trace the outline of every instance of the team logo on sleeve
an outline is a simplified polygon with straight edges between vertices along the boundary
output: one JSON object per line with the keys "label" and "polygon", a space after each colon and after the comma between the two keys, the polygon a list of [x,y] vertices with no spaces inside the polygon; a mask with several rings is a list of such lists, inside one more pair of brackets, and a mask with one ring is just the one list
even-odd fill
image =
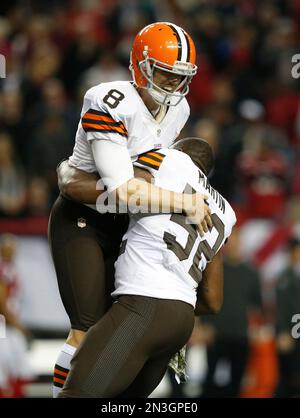
{"label": "team logo on sleeve", "polygon": [[87,227],[86,226],[86,219],[82,218],[78,218],[77,222],[77,226],[81,228]]}

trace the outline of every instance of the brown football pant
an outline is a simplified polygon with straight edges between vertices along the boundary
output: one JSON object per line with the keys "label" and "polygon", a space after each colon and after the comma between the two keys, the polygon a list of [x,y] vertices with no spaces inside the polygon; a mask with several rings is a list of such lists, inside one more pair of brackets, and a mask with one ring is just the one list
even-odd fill
{"label": "brown football pant", "polygon": [[89,397],[102,398],[125,397],[147,397],[154,390],[161,380],[166,370],[170,358],[189,340],[194,324],[194,310],[192,306],[182,301],[159,299],[142,296],[125,295],[120,297],[98,323],[89,329],[85,339],[77,351],[71,362],[71,369],[63,389],[58,397]]}

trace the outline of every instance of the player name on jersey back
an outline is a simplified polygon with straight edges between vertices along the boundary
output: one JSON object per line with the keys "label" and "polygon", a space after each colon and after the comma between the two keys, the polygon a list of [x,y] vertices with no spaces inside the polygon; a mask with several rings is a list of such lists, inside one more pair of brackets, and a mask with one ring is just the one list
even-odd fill
{"label": "player name on jersey back", "polygon": [[223,214],[225,214],[225,210],[226,204],[225,200],[221,195],[221,194],[214,189],[209,183],[208,179],[199,169],[199,182],[202,183],[203,186],[206,191],[210,194],[212,198],[216,203]]}
{"label": "player name on jersey back", "polygon": [[235,213],[227,200],[211,187],[206,176],[193,162],[189,156],[180,151],[172,149],[160,149],[159,154],[164,157],[158,166],[154,164],[150,165],[146,154],[134,164],[150,171],[154,178],[156,186],[176,192],[183,192],[189,184],[193,190],[207,195],[213,226],[202,238],[198,233],[195,225],[189,224],[181,213],[148,215],[140,214],[133,215],[127,232],[124,237],[123,251],[116,263],[116,279],[114,296],[122,294],[134,294],[160,298],[181,300],[195,306],[196,300],[196,288],[202,277],[202,272],[220,249],[231,232],[232,228],[236,221]]}

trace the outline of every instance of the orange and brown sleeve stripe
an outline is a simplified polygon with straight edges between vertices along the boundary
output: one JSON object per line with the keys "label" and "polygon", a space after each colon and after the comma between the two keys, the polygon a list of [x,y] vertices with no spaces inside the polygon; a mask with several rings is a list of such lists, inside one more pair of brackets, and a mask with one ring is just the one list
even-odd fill
{"label": "orange and brown sleeve stripe", "polygon": [[142,165],[158,170],[165,156],[164,154],[154,151],[150,151],[143,154],[139,155],[137,162]]}
{"label": "orange and brown sleeve stripe", "polygon": [[54,386],[62,388],[65,382],[68,375],[69,370],[57,365],[55,365],[54,371],[53,384]]}
{"label": "orange and brown sleeve stripe", "polygon": [[117,122],[112,118],[110,114],[92,109],[89,109],[83,116],[81,122],[83,128],[85,132],[91,132],[91,131],[103,133],[117,133],[124,137],[128,137],[128,133],[123,123],[121,122]]}

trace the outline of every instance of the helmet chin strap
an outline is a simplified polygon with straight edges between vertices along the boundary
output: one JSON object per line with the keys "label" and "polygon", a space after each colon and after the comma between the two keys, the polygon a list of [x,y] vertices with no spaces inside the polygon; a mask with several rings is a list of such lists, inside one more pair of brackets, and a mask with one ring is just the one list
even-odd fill
{"label": "helmet chin strap", "polygon": [[160,105],[167,105],[168,107],[170,100],[170,95],[167,93],[161,92],[152,87],[148,87],[147,90],[150,95],[153,99],[154,101]]}

